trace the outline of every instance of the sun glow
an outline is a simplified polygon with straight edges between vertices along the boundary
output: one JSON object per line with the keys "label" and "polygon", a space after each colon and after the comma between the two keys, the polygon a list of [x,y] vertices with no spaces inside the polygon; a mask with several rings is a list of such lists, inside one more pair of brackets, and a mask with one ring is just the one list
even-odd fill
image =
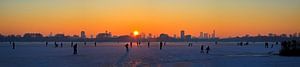
{"label": "sun glow", "polygon": [[139,35],[139,31],[135,30],[133,33],[134,37],[135,36]]}

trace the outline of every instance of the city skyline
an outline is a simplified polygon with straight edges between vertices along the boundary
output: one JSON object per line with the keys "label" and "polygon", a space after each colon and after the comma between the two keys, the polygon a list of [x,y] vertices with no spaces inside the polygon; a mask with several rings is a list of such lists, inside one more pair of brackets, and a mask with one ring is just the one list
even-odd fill
{"label": "city skyline", "polygon": [[262,34],[274,33],[278,34],[299,32],[300,28],[300,21],[299,6],[300,1],[296,0],[224,0],[220,1],[206,0],[132,0],[128,1],[120,0],[91,0],[87,1],[79,0],[43,0],[39,1],[35,0],[28,0],[24,1],[20,0],[0,0],[0,34],[18,34],[20,35],[27,32],[38,32],[47,35],[51,33],[63,33],[69,35],[74,34],[81,35],[77,32],[84,30],[87,36],[96,34],[103,31],[108,30],[117,35],[126,35],[130,32],[137,30],[143,33],[150,33],[154,35],[159,35],[160,33],[164,33],[172,35],[174,34],[179,35],[178,30],[184,30],[195,36],[199,35],[200,32],[205,32],[209,33],[214,32],[211,30],[216,30],[219,38],[220,37],[241,36],[245,34],[253,35]]}
{"label": "city skyline", "polygon": [[[15,36],[20,37],[18,36],[25,37],[29,34],[40,35],[42,35],[44,37],[54,37],[58,35],[58,36],[62,35],[65,36],[78,37],[82,39],[91,38],[98,38],[99,34],[101,39],[104,35],[105,38],[110,37],[108,38],[115,37],[130,36],[135,37],[137,36],[145,38],[158,38],[162,35],[166,35],[171,38],[174,38],[183,40],[188,37],[190,38],[205,39],[216,39],[214,38],[220,39],[227,38],[244,37],[251,37],[264,36],[273,37],[277,36],[286,37],[300,37],[300,32],[288,33],[284,33],[278,34],[274,33],[262,34],[251,35],[249,34],[245,34],[238,36],[219,37],[218,37],[216,32],[214,29],[212,33],[205,32],[201,32],[197,35],[192,35],[184,30],[181,30],[177,32],[179,33],[178,35],[173,33],[174,34],[159,33],[161,34],[154,35],[151,33],[143,33],[137,30],[133,31],[130,33],[122,35],[114,34],[112,32],[105,30],[107,31],[97,33],[95,34],[90,35],[92,37],[88,37],[89,35],[86,35],[86,31],[81,31],[77,34],[73,34],[57,33],[52,33],[52,32],[48,35],[42,34],[44,33],[34,32],[28,32],[21,34],[12,34],[4,35],[0,33],[0,35],[5,36]],[[97,37],[94,37],[95,36]]]}

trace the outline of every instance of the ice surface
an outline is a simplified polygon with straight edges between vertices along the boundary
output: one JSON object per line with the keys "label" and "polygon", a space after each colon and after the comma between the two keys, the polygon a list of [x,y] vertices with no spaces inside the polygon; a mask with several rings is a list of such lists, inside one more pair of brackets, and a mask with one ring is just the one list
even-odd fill
{"label": "ice surface", "polygon": [[[87,46],[84,46],[83,43],[77,42],[79,46],[78,50],[80,55],[73,55],[73,50],[71,47],[69,42],[64,42],[63,48],[54,48],[53,42],[49,43],[48,47],[46,47],[44,42],[16,42],[16,48],[14,51],[8,42],[0,42],[0,67],[300,67],[300,57],[285,57],[276,55],[280,49],[280,45],[275,45],[274,48],[264,48],[264,43],[250,43],[250,45],[244,46],[237,46],[237,43],[233,42],[219,42],[217,46],[213,43],[207,42],[194,42],[192,47],[188,47],[188,42],[167,42],[167,45],[161,50],[159,50],[159,42],[152,42],[150,48],[147,47],[147,43],[142,43],[139,47],[134,43],[132,49],[131,47],[127,53],[124,46],[127,42],[102,42],[97,43],[97,47],[94,47],[94,42],[87,43]],[[201,45],[210,46],[211,50],[209,54],[201,53],[200,47]],[[58,43],[60,47],[60,43],[58,42]]]}

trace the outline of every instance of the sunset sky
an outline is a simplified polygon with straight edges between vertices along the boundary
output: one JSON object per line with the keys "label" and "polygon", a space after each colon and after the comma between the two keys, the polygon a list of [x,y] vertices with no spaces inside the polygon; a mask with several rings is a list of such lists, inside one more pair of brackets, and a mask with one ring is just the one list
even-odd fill
{"label": "sunset sky", "polygon": [[180,30],[185,30],[187,34],[191,34],[198,37],[200,32],[206,32],[210,33],[215,29],[217,33],[217,36],[222,37],[237,36],[247,34],[255,35],[259,34],[275,33],[279,34],[284,33],[289,33],[300,32],[300,0],[0,0],[0,33],[5,35],[10,34],[22,34],[28,32],[39,32],[47,35],[51,32],[56,33],[64,33],[68,35],[74,34],[79,35],[81,31],[86,31],[88,35],[95,35],[106,30],[110,31],[115,35],[127,35],[136,30],[137,30],[143,33],[151,33],[157,35],[160,33],[166,33],[170,35],[177,34],[178,37]]}

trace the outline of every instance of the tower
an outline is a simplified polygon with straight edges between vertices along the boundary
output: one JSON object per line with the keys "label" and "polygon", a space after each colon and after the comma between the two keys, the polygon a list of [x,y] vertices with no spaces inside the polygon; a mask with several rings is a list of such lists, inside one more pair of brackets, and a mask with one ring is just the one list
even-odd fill
{"label": "tower", "polygon": [[186,39],[185,38],[185,31],[183,30],[181,30],[180,35],[182,40]]}
{"label": "tower", "polygon": [[216,34],[214,29],[213,32],[211,36],[211,38],[216,38]]}
{"label": "tower", "polygon": [[84,38],[82,39],[86,38],[86,36],[85,31],[81,31],[81,38]]}

